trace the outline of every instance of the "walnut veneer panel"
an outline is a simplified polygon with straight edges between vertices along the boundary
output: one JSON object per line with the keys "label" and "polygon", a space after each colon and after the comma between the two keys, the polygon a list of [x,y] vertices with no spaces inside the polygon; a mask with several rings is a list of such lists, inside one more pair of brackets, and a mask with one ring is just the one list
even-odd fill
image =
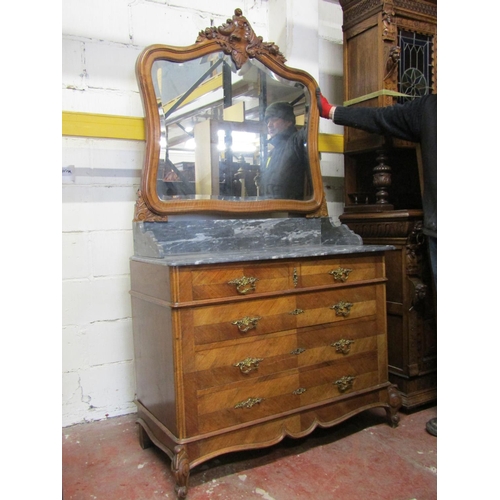
{"label": "walnut veneer panel", "polygon": [[[295,309],[295,296],[275,297],[260,300],[249,296],[246,300],[236,303],[194,308],[189,311],[182,311],[184,317],[191,313],[193,317],[193,332],[196,344],[212,343],[224,340],[234,339],[249,338],[270,333],[292,329],[296,327],[296,319],[292,313]],[[257,318],[255,327],[242,333],[234,323],[247,317]]]}
{"label": "walnut veneer panel", "polygon": [[[380,260],[373,256],[367,256],[352,258],[346,256],[334,258],[324,258],[301,262],[299,287],[307,287],[336,284],[349,283],[384,277],[384,268]],[[332,273],[337,271],[341,277],[336,279]],[[347,271],[342,274],[342,270]]]}
{"label": "walnut veneer panel", "polygon": [[[353,287],[317,292],[306,292],[296,297],[296,304],[297,308],[304,312],[297,315],[297,327],[303,327],[320,324],[343,322],[347,320],[353,320],[367,316],[375,315],[377,310],[377,286],[365,286],[363,287]],[[348,316],[339,315],[333,307],[343,302],[351,305]],[[382,293],[384,289],[383,285],[379,289]]]}
{"label": "walnut veneer panel", "polygon": [[281,291],[293,288],[293,277],[290,272],[290,264],[286,262],[276,262],[268,263],[254,262],[256,263],[221,265],[206,265],[193,268],[188,267],[179,269],[179,278],[182,284],[179,290],[178,301],[189,301],[207,299],[213,300],[218,298],[243,296],[237,290],[237,285],[228,283],[244,277],[256,278],[255,290],[249,294]]}
{"label": "walnut veneer panel", "polygon": [[[209,348],[197,349],[195,356],[195,367],[197,375],[197,387],[201,389],[208,388],[215,390],[219,386],[234,382],[246,382],[260,376],[266,376],[295,368],[299,365],[298,356],[292,353],[297,349],[297,339],[295,334],[279,334],[250,342],[234,344],[229,342],[224,342]],[[241,370],[237,364],[243,362],[246,358],[260,359],[257,368]]]}

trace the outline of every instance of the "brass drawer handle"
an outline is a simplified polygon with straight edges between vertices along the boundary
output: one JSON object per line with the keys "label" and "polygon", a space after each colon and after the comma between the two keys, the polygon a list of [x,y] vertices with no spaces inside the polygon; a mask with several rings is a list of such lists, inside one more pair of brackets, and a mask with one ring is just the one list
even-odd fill
{"label": "brass drawer handle", "polygon": [[304,312],[304,310],[300,309],[296,309],[290,312],[288,313],[292,315],[297,315],[305,313]]}
{"label": "brass drawer handle", "polygon": [[340,301],[340,302],[330,307],[330,309],[334,309],[336,311],[336,315],[345,317],[349,316],[351,308],[352,308],[353,304],[348,302],[342,301]]}
{"label": "brass drawer handle", "polygon": [[335,282],[336,281],[346,282],[350,273],[352,272],[352,269],[339,267],[339,268],[330,271],[329,274],[333,276]]}
{"label": "brass drawer handle", "polygon": [[258,368],[260,362],[263,361],[263,358],[255,358],[247,357],[247,358],[233,365],[234,366],[239,368],[242,373],[246,374]]}
{"label": "brass drawer handle", "polygon": [[234,406],[235,409],[246,408],[251,408],[256,404],[260,404],[263,400],[264,402],[264,398],[255,398],[251,397],[246,400],[239,403]]}
{"label": "brass drawer handle", "polygon": [[304,388],[299,388],[294,391],[293,392],[294,395],[300,395],[306,392],[306,389]]}
{"label": "brass drawer handle", "polygon": [[298,348],[296,349],[291,351],[290,354],[297,355],[301,354],[301,353],[305,352],[305,349],[303,348]]}
{"label": "brass drawer handle", "polygon": [[258,316],[254,317],[248,317],[248,316],[238,320],[232,321],[232,324],[237,326],[240,332],[245,333],[250,330],[256,327],[258,322],[262,318]]}
{"label": "brass drawer handle", "polygon": [[230,284],[236,285],[236,290],[241,294],[246,294],[255,290],[255,285],[258,280],[258,278],[251,277],[247,277],[243,276],[242,278],[237,279],[227,282]]}
{"label": "brass drawer handle", "polygon": [[339,379],[334,382],[334,383],[338,388],[340,392],[344,392],[352,388],[355,377],[353,376],[344,376]]}
{"label": "brass drawer handle", "polygon": [[342,339],[338,341],[331,344],[330,345],[331,347],[335,347],[337,353],[338,352],[344,354],[348,354],[350,351],[350,345],[354,343],[354,340],[346,339]]}

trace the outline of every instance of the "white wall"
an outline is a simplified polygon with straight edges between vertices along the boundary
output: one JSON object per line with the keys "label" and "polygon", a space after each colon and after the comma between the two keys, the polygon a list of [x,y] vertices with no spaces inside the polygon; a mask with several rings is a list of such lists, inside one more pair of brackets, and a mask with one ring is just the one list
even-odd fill
{"label": "white wall", "polygon": [[[139,141],[62,137],[62,167],[72,171],[62,180],[62,327],[62,385],[63,389],[62,426],[134,412],[135,386],[129,288],[129,258],[133,253],[132,220],[145,144]],[[62,110],[142,117],[143,112],[134,70],[136,58],[144,47],[151,44],[189,45],[194,42],[199,31],[211,25],[219,26],[240,7],[256,33],[266,41],[276,41],[291,67],[305,62],[301,53],[307,44],[315,56],[306,69],[317,78],[326,97],[341,102],[342,49],[339,44],[338,1],[318,0],[313,9],[300,0],[134,0],[64,0],[62,14]],[[341,155],[325,155],[322,162],[324,174],[333,188],[327,191],[330,213],[334,217],[342,212],[341,183],[343,172]],[[334,124],[321,123],[322,132],[343,133]],[[276,34],[267,32],[280,26],[287,31]]]}

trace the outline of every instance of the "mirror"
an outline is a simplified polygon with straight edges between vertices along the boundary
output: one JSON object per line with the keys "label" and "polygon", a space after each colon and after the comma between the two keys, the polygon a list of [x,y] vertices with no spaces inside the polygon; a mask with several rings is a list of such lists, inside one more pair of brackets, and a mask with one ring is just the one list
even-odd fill
{"label": "mirror", "polygon": [[290,212],[323,216],[324,200],[317,146],[319,116],[316,104],[316,81],[305,72],[287,67],[283,56],[275,44],[262,42],[262,38],[256,36],[240,9],[236,9],[234,17],[218,28],[210,27],[200,33],[195,44],[185,47],[154,45],[145,49],[138,59],[136,69],[146,116],[146,157],[143,171],[139,204],[142,208],[137,218],[141,220],[178,213],[241,213]]}

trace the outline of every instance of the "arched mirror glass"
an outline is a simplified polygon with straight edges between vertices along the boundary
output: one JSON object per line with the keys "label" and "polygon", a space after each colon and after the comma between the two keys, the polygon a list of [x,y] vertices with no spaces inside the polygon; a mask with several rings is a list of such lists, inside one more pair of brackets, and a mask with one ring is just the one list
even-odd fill
{"label": "arched mirror glass", "polygon": [[141,188],[141,196],[146,213],[165,215],[179,213],[214,212],[247,214],[282,211],[309,214],[318,212],[323,202],[323,192],[317,151],[318,117],[316,102],[316,81],[305,72],[287,67],[283,56],[276,45],[262,42],[254,33],[238,8],[234,16],[219,28],[208,28],[199,34],[196,44],[186,47],[155,45],[145,49],[137,61],[137,73],[146,114],[147,148]]}

